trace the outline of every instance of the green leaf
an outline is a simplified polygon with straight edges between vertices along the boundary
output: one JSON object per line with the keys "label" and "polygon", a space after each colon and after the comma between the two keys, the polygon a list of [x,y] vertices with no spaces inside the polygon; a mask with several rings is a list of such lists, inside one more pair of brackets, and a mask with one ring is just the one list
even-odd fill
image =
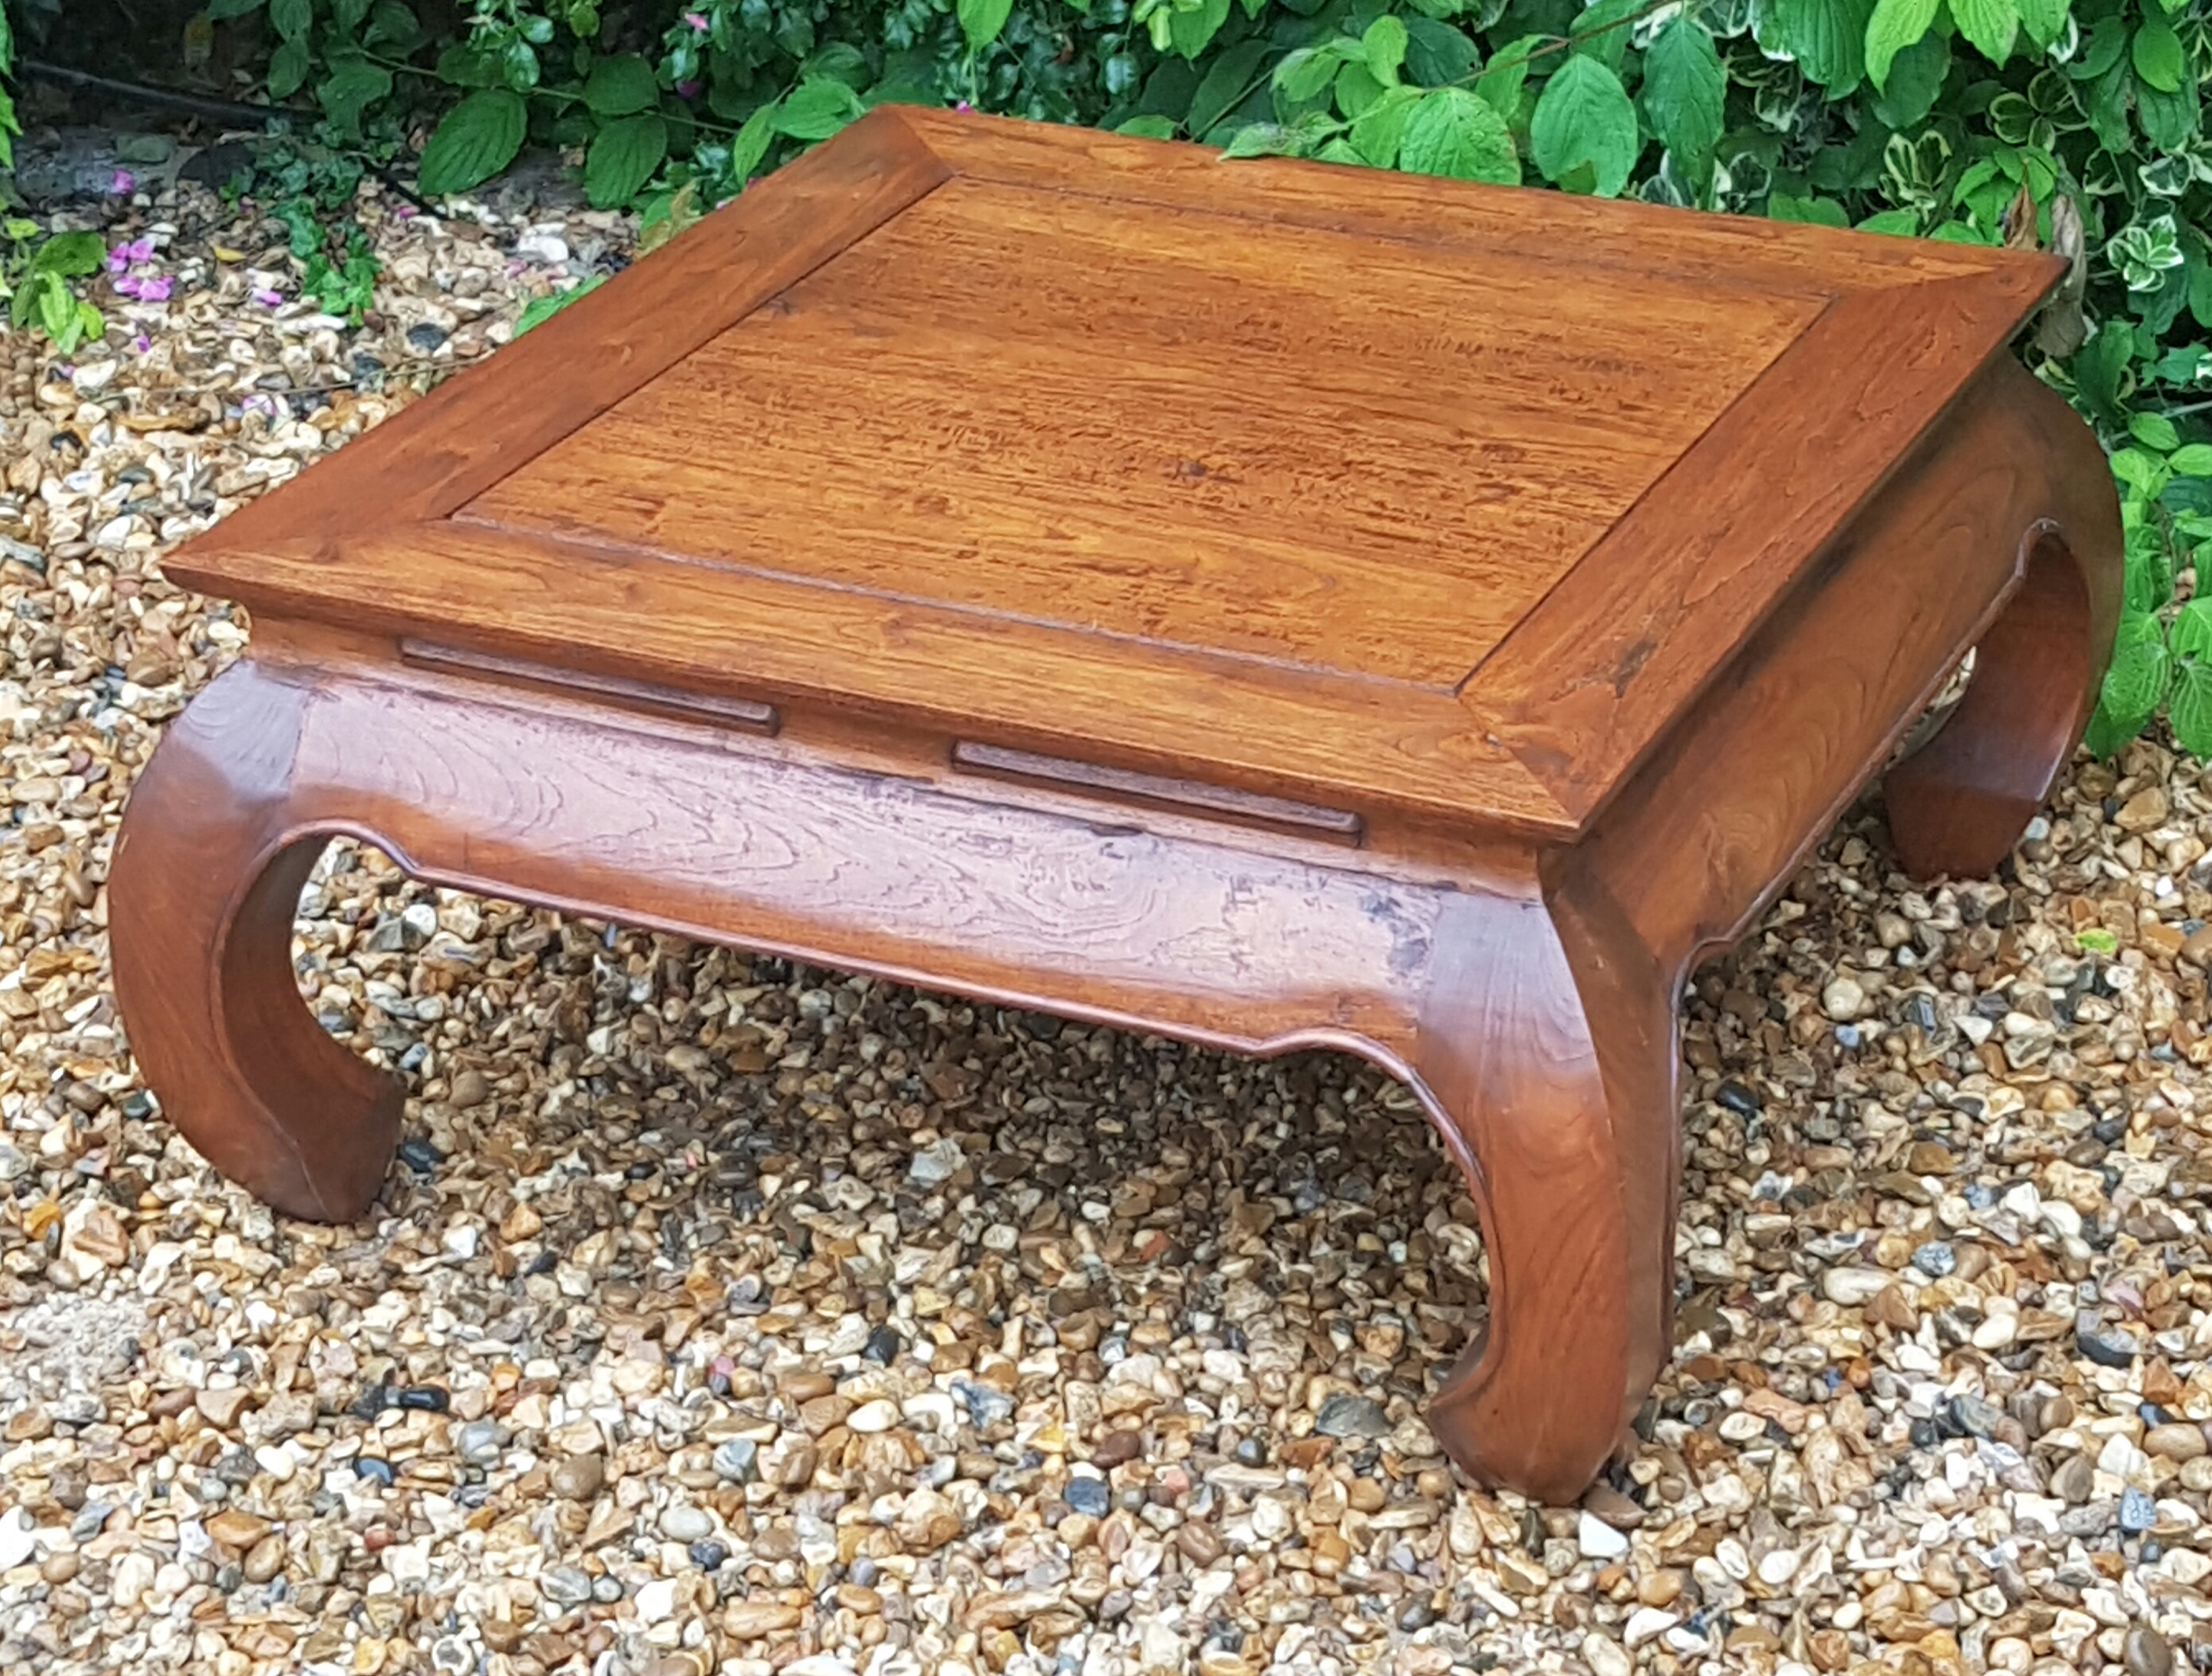
{"label": "green leaf", "polygon": [[971,52],[980,52],[997,40],[1011,15],[1012,0],[957,0],[957,16]]}
{"label": "green leaf", "polygon": [[313,0],[269,0],[268,12],[271,25],[281,40],[288,42],[305,40],[309,32],[313,19]]}
{"label": "green leaf", "polygon": [[2175,737],[2184,747],[2199,757],[2212,755],[2212,664],[2187,657],[2176,668],[2168,700],[2168,716]]}
{"label": "green leaf", "polygon": [[1894,236],[1917,236],[1919,228],[1918,215],[1909,208],[1879,212],[1856,223],[1856,230]]}
{"label": "green leaf", "polygon": [[514,335],[519,337],[568,308],[606,282],[606,275],[595,275],[567,290],[535,298],[522,310],[516,321]]}
{"label": "green leaf", "polygon": [[583,96],[588,109],[602,119],[622,117],[654,109],[660,94],[653,71],[642,57],[634,53],[621,53],[595,58],[584,85]]}
{"label": "green leaf", "polygon": [[1668,152],[1700,180],[1723,127],[1726,76],[1709,30],[1686,13],[1671,20],[1644,55],[1641,99],[1654,132]]}
{"label": "green leaf", "polygon": [[1261,62],[1267,52],[1267,42],[1255,37],[1230,46],[1213,58],[1193,94],[1187,119],[1188,131],[1194,138],[1205,136],[1231,112],[1252,87]]}
{"label": "green leaf", "polygon": [[1878,89],[1885,86],[1891,64],[1899,52],[1922,40],[1932,27],[1941,0],[1877,0],[1867,27],[1864,53],[1868,75]]}
{"label": "green leaf", "polygon": [[2078,947],[2084,951],[2110,955],[2116,953],[2118,947],[2118,936],[2111,930],[2097,927],[2090,927],[2076,932],[2074,938]]}
{"label": "green leaf", "polygon": [[2212,444],[2191,443],[2175,449],[2169,456],[2166,463],[2172,471],[2179,474],[2197,478],[2212,478]]}
{"label": "green leaf", "polygon": [[74,231],[55,235],[41,245],[29,264],[29,271],[77,277],[96,272],[103,264],[106,250],[101,235],[92,231]]}
{"label": "green leaf", "polygon": [[1361,38],[1362,55],[1367,69],[1379,84],[1387,87],[1395,83],[1408,52],[1409,34],[1406,24],[1396,16],[1385,14],[1370,24]]}
{"label": "green leaf", "polygon": [[744,121],[732,142],[729,168],[732,180],[742,186],[757,170],[777,131],[775,123],[780,106],[773,100],[755,110]]}
{"label": "green leaf", "polygon": [[1572,21],[1571,31],[1574,53],[1593,57],[1617,75],[1621,70],[1629,38],[1631,21],[1650,9],[1650,0],[1593,0]]}
{"label": "green leaf", "polygon": [[1595,58],[1576,53],[1552,76],[1540,94],[1531,120],[1530,140],[1534,160],[1547,179],[1560,184],[1579,167],[1587,166],[1593,174],[1592,189],[1601,197],[1619,196],[1642,148],[1635,110],[1617,76]]}
{"label": "green leaf", "polygon": [[316,88],[316,95],[330,123],[347,138],[358,139],[362,113],[370,106],[390,95],[394,82],[391,71],[356,55],[333,61],[328,75]]}
{"label": "green leaf", "polygon": [[1163,140],[1174,139],[1176,131],[1176,123],[1171,119],[1163,115],[1139,115],[1119,125],[1113,131],[1121,134]]}
{"label": "green leaf", "polygon": [[1515,119],[1533,54],[1545,45],[1544,36],[1528,35],[1519,38],[1496,52],[1477,78],[1474,90],[1510,123]]}
{"label": "green leaf", "polygon": [[2130,417],[2130,431],[2136,440],[2163,454],[2170,454],[2179,446],[2179,434],[2172,421],[2162,415],[2148,412],[2138,412]]}
{"label": "green leaf", "polygon": [[1448,23],[1418,15],[1406,20],[1408,40],[1404,67],[1407,77],[1419,87],[1431,88],[1463,82],[1480,62],[1480,54],[1474,40],[1462,30]]}
{"label": "green leaf", "polygon": [[1345,60],[1331,46],[1296,50],[1279,63],[1272,75],[1273,84],[1283,97],[1295,104],[1304,104],[1318,97],[1333,84]]}
{"label": "green leaf", "polygon": [[1352,124],[1349,141],[1365,163],[1376,168],[1390,168],[1397,163],[1403,135],[1412,112],[1423,98],[1421,91],[1403,86],[1390,88]]}
{"label": "green leaf", "polygon": [[1834,99],[1846,95],[1860,83],[1865,73],[1867,34],[1875,0],[1776,0],[1771,15],[1777,44],[1793,54],[1804,74]]}
{"label": "green leaf", "polygon": [[[2122,744],[2142,730],[2165,697],[2172,677],[2172,659],[2154,619],[2139,615],[2123,619],[2122,631],[2100,692],[2099,710],[2106,714]],[[2130,625],[2148,625],[2147,632],[2139,627],[2130,631]]]}
{"label": "green leaf", "polygon": [[2071,0],[2015,0],[2015,6],[2022,26],[2038,49],[2047,48],[2064,33]]}
{"label": "green leaf", "polygon": [[281,41],[271,55],[265,81],[266,90],[273,101],[289,98],[304,84],[312,68],[312,58],[307,43],[302,39]]}
{"label": "green leaf", "polygon": [[528,126],[526,108],[521,96],[506,88],[483,88],[470,94],[445,116],[424,148],[419,166],[418,187],[426,196],[437,197],[470,190],[507,168],[520,151]]}
{"label": "green leaf", "polygon": [[413,10],[401,0],[374,0],[369,9],[368,27],[364,39],[365,46],[398,54],[410,53],[423,41],[423,33]]}
{"label": "green leaf", "polygon": [[1197,5],[1188,9],[1177,9],[1170,12],[1170,44],[1187,60],[1194,62],[1214,39],[1226,21],[1231,0],[1200,0]]}
{"label": "green leaf", "polygon": [[1398,155],[1399,167],[1405,172],[1507,185],[1521,184],[1521,168],[1512,138],[1503,119],[1487,102],[1462,88],[1443,88],[1424,94],[1406,119]]}
{"label": "green leaf", "polygon": [[2002,65],[2010,56],[2021,21],[2015,0],[1950,0],[1951,15],[1961,34],[1993,64]]}
{"label": "green leaf", "polygon": [[1768,213],[1771,219],[1801,223],[1822,225],[1841,229],[1850,225],[1847,213],[1843,205],[1833,200],[1816,196],[1802,197],[1775,192],[1769,197]]}
{"label": "green leaf", "polygon": [[2146,85],[2162,93],[2172,94],[2179,92],[2187,67],[2185,54],[2175,30],[2162,19],[2150,17],[2138,26],[2131,40],[2131,58],[2137,75]]}
{"label": "green leaf", "polygon": [[778,132],[808,143],[829,138],[864,113],[860,98],[843,82],[832,80],[806,81],[781,101],[774,121]]}
{"label": "green leaf", "polygon": [[210,21],[217,22],[244,16],[261,9],[266,0],[210,0],[205,9],[205,15]]}
{"label": "green leaf", "polygon": [[2172,625],[2168,637],[2171,650],[2179,657],[2203,659],[2212,656],[2212,599],[2195,600],[2181,609]]}
{"label": "green leaf", "polygon": [[583,180],[587,198],[595,209],[613,209],[628,204],[645,185],[666,155],[668,146],[667,123],[657,112],[622,117],[603,125],[588,147]]}
{"label": "green leaf", "polygon": [[1917,128],[1930,114],[1948,76],[1952,60],[1950,42],[1940,33],[1932,33],[1898,54],[1889,67],[1887,84],[1878,88],[1870,101],[1870,109],[1882,126],[1902,132]]}

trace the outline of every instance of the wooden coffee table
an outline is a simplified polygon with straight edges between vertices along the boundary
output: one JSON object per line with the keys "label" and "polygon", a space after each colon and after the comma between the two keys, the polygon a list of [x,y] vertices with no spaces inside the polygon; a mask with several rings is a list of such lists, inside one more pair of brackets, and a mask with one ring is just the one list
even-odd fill
{"label": "wooden coffee table", "polygon": [[1408,1082],[1468,1183],[1491,1263],[1490,1323],[1430,1405],[1436,1434],[1466,1468],[1555,1502],[1577,1494],[1616,1447],[1669,1349],[1680,990],[1692,964],[1746,927],[1977,643],[1975,675],[1947,728],[1887,778],[1893,832],[1911,871],[1981,875],[2002,861],[2074,742],[2111,643],[2120,594],[2116,497],[2093,436],[2005,347],[2060,269],[2050,258],[1288,162],[950,113],[883,108],[509,349],[179,552],[168,574],[252,608],[252,649],[173,724],[130,804],[110,881],[115,978],[132,1046],[168,1118],[220,1168],[290,1214],[351,1219],[373,1202],[393,1147],[404,1092],[318,1029],[296,991],[288,946],[300,890],[325,839],[354,833],[430,881],[1247,1052],[1347,1049]]}

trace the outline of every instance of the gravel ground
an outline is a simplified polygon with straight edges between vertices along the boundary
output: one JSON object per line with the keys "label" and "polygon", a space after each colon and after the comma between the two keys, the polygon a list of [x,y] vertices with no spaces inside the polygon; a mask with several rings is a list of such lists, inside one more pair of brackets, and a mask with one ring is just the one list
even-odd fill
{"label": "gravel ground", "polygon": [[504,338],[522,302],[620,253],[621,222],[506,200],[488,222],[404,216],[364,196],[386,283],[358,330],[300,305],[281,230],[186,182],[88,211],[169,300],[104,296],[117,329],[67,367],[27,334],[1,337],[0,1118],[0,1669],[48,1671],[954,1673],[1565,1671],[2114,1671],[2212,1667],[2212,1265],[2205,966],[2212,959],[2212,786],[2152,743],[2072,771],[2004,880],[1918,891],[1888,870],[1874,808],[1854,810],[1755,936],[1697,980],[1689,1022],[1680,1343],[1631,1462],[1574,1509],[1471,1488],[1434,1450],[1419,1406],[1484,1309],[1473,1210],[1406,1093],[1366,1068],[1322,1055],[1261,1064],[412,886],[374,850],[336,845],[302,905],[301,982],[329,1029],[416,1078],[402,1158],[373,1221],[336,1229],[281,1221],[218,1179],[161,1122],[136,1082],[105,981],[103,869],[123,796],[160,728],[246,637],[240,613],[164,583],[159,553]]}

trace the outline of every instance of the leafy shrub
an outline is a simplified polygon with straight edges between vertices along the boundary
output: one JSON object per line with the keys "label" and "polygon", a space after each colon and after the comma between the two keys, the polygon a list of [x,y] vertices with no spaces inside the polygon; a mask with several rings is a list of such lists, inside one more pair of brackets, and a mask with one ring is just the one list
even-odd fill
{"label": "leafy shrub", "polygon": [[[2212,607],[2175,610],[2175,588],[2212,533],[2212,434],[2201,417],[2212,405],[2212,146],[2203,131],[2199,87],[2212,72],[2212,7],[2204,0],[210,0],[210,20],[262,34],[270,98],[313,106],[327,143],[388,162],[428,118],[418,182],[427,194],[465,191],[502,169],[532,141],[574,149],[594,204],[715,202],[884,101],[947,103],[1213,144],[1233,156],[1274,153],[1965,241],[2036,241],[2081,253],[2076,280],[2036,338],[2030,359],[2094,421],[2114,453],[2128,527],[2129,617],[2091,740],[2112,751],[2164,709],[2191,749],[2212,753]],[[342,288],[343,252],[320,253]]]}

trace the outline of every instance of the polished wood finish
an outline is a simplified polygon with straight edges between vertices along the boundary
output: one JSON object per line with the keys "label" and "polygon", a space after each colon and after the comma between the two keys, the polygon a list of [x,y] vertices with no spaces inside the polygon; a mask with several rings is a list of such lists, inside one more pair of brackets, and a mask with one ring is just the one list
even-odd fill
{"label": "polished wood finish", "polygon": [[221,1167],[292,1213],[345,1218],[373,1201],[394,1136],[400,1091],[331,1044],[291,993],[284,931],[318,841],[355,833],[424,879],[1256,1054],[1322,1045],[1363,1054],[1409,1082],[1469,1185],[1491,1261],[1489,1323],[1431,1404],[1437,1435],[1467,1469],[1555,1501],[1577,1495],[1614,1449],[1669,1349],[1680,993],[1692,965],[1751,922],[1974,645],[1977,671],[1949,724],[1887,781],[1899,856],[1918,871],[1984,871],[2001,860],[2076,739],[2111,644],[2120,592],[2118,508],[2095,440],[2003,347],[2058,270],[2045,259],[1287,162],[1227,163],[1194,149],[934,112],[883,109],[477,369],[179,553],[170,574],[252,606],[252,649],[174,724],[128,810],[111,875],[118,1000],[166,1112]]}

